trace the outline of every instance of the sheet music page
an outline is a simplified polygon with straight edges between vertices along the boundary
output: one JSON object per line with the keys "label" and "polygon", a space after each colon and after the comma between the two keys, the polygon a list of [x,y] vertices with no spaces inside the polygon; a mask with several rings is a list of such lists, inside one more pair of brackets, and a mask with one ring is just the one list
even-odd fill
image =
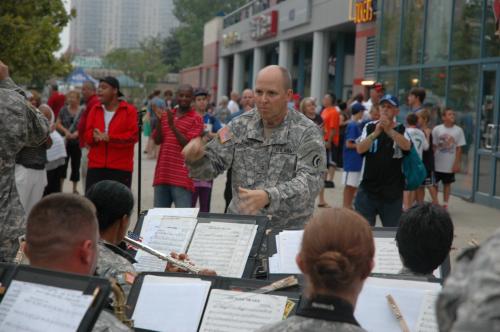
{"label": "sheet music page", "polygon": [[[167,255],[172,251],[179,253],[185,252],[191,238],[197,222],[196,218],[173,218],[168,216],[154,215],[149,216],[149,212],[144,222],[141,234],[143,238],[143,243]],[[135,257],[138,263],[134,264],[137,271],[155,271],[162,272],[165,270],[166,262],[139,249]],[[178,210],[176,209],[160,209],[163,210]]]}
{"label": "sheet music page", "polygon": [[254,331],[265,325],[281,321],[284,313],[287,297],[263,294],[257,294],[249,292],[241,292],[217,289],[213,289],[210,294],[207,306],[199,332],[213,332]]}
{"label": "sheet music page", "polygon": [[148,217],[156,216],[169,217],[174,217],[197,218],[199,212],[199,208],[155,208],[148,210],[146,217],[145,215],[145,222]]}
{"label": "sheet music page", "polygon": [[89,295],[84,295],[82,291],[61,288],[33,283],[13,280],[8,288],[5,296],[0,304],[0,331],[7,332],[27,331],[34,332],[63,332],[76,331],[93,300],[93,296]]}
{"label": "sheet music page", "polygon": [[437,322],[436,313],[435,307],[438,296],[437,292],[430,291],[426,291],[424,296],[420,310],[420,314],[417,321],[416,332],[435,332],[439,331]]}
{"label": "sheet music page", "polygon": [[374,238],[375,244],[375,266],[372,272],[373,273],[399,274],[403,267],[399,254],[396,243],[395,239],[391,238]]}
{"label": "sheet music page", "polygon": [[295,230],[293,231],[283,231],[276,235],[275,237],[277,253],[269,258],[269,267],[270,273],[297,274],[302,273],[296,263],[296,256],[300,250],[301,242],[302,242],[303,230]]}
{"label": "sheet music page", "polygon": [[208,295],[211,283],[197,278],[177,278],[145,275],[138,299],[132,316],[135,327],[157,331],[188,332],[192,331],[196,332],[199,324]]}
{"label": "sheet music page", "polygon": [[209,223],[198,223],[196,228],[188,250],[188,255],[190,259],[196,266],[215,270],[219,276],[242,278],[243,273],[254,241],[258,226],[253,224],[226,223],[218,222],[211,222]]}
{"label": "sheet music page", "polygon": [[421,314],[422,304],[426,295],[430,292],[437,294],[441,287],[439,284],[426,282],[391,279],[374,278],[370,277],[365,283],[361,293],[360,293],[355,310],[355,316],[361,326],[367,327],[369,332],[401,331],[400,326],[386,299],[386,295],[392,295],[398,306],[411,331],[416,331],[418,321]]}

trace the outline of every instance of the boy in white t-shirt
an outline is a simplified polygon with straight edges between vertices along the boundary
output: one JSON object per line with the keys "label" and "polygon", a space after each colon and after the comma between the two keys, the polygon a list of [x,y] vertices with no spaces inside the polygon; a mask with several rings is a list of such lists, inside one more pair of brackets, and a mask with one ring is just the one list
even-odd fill
{"label": "boy in white t-shirt", "polygon": [[461,149],[466,143],[464,134],[462,129],[455,125],[455,112],[450,108],[446,108],[442,116],[443,124],[436,126],[432,132],[435,161],[435,168],[436,186],[441,180],[443,183],[443,206],[447,209],[451,188],[451,183],[455,182],[455,173],[460,172]]}
{"label": "boy in white t-shirt", "polygon": [[[418,118],[415,113],[409,113],[406,118],[407,126],[405,133],[410,137],[415,148],[421,160],[422,160],[423,151],[429,150],[429,143],[424,133],[421,129],[417,128]],[[416,199],[416,191],[415,190],[411,191],[404,191],[403,208],[405,211],[411,208]]]}

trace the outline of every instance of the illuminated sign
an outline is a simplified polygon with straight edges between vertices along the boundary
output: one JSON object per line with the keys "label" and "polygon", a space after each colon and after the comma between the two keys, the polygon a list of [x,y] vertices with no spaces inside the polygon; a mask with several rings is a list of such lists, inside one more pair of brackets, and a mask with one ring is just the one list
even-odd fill
{"label": "illuminated sign", "polygon": [[237,32],[230,32],[223,35],[223,43],[224,47],[228,47],[238,43],[241,42],[241,38],[239,33]]}
{"label": "illuminated sign", "polygon": [[257,15],[252,18],[250,22],[251,32],[251,38],[255,40],[259,40],[273,37],[277,35],[278,21],[278,11],[274,10],[263,14]]}
{"label": "illuminated sign", "polygon": [[350,13],[350,19],[354,21],[354,23],[364,23],[373,21],[375,18],[376,4],[376,0],[351,0]]}

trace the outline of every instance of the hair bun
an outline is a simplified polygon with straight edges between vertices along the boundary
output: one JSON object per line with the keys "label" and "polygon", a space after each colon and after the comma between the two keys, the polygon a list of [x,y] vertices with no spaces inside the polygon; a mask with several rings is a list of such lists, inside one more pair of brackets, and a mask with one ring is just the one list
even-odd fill
{"label": "hair bun", "polygon": [[346,256],[337,251],[328,251],[323,253],[319,256],[314,264],[313,270],[318,277],[323,280],[324,284],[339,285],[349,284],[352,280],[354,273],[354,267]]}

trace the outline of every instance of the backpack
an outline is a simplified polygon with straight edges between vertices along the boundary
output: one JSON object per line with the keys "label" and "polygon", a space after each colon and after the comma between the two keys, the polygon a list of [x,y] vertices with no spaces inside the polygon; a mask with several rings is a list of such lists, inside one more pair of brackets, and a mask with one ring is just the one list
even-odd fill
{"label": "backpack", "polygon": [[425,166],[420,158],[416,149],[414,146],[413,141],[411,141],[411,145],[410,152],[403,159],[402,167],[406,182],[405,190],[409,190],[410,191],[415,190],[420,187],[427,176],[427,172]]}

